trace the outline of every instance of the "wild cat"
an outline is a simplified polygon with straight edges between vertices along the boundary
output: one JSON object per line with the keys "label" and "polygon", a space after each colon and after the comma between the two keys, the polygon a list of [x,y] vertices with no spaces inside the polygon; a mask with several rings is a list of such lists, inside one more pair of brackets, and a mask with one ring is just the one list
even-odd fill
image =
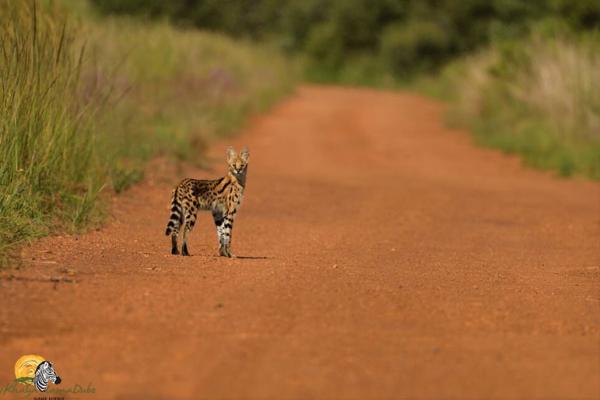
{"label": "wild cat", "polygon": [[246,147],[238,154],[231,146],[227,151],[228,172],[226,176],[213,180],[200,180],[187,178],[180,182],[173,191],[171,206],[171,215],[164,235],[171,235],[172,249],[171,253],[175,255],[179,254],[178,247],[178,235],[183,227],[183,233],[181,253],[184,257],[189,255],[187,243],[188,235],[195,225],[198,209],[211,211],[216,227],[220,247],[219,252],[220,256],[231,257],[231,233],[235,216],[241,204],[245,187],[249,156],[249,152]]}

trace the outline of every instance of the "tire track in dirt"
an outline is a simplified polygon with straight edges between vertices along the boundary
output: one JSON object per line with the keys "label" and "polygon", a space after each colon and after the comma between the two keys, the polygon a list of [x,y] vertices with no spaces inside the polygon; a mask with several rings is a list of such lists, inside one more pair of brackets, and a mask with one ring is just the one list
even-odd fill
{"label": "tire track in dirt", "polygon": [[233,250],[241,259],[217,258],[216,234],[208,213],[202,216],[190,238],[191,258],[170,256],[168,239],[163,236],[171,187],[184,176],[213,177],[225,171],[223,142],[213,147],[214,171],[177,171],[169,163],[158,160],[149,167],[148,180],[113,201],[113,218],[105,228],[84,235],[46,238],[23,251],[24,268],[9,272],[19,279],[0,279],[0,384],[11,382],[13,362],[23,354],[38,353],[53,361],[65,385],[93,383],[98,393],[77,398],[120,399],[255,398],[598,398],[600,391],[600,186],[591,182],[558,179],[547,174],[523,168],[515,158],[471,146],[467,135],[444,128],[442,105],[410,94],[308,86],[265,116],[255,119],[234,144],[248,144],[251,154],[246,195],[233,232]]}

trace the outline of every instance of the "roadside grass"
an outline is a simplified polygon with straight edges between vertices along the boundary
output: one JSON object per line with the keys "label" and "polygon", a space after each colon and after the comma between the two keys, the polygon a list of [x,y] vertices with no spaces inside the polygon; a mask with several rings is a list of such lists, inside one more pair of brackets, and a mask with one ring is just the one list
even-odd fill
{"label": "roadside grass", "polygon": [[235,132],[251,114],[263,111],[293,89],[295,69],[274,51],[264,47],[233,41],[220,35],[189,30],[175,29],[166,22],[145,23],[135,18],[101,19],[101,24],[87,24],[83,26],[92,58],[104,61],[102,65],[89,72],[85,79],[95,85],[106,81],[110,86],[117,106],[99,116],[105,140],[101,141],[112,148],[118,161],[112,177],[113,186],[118,190],[124,177],[133,176],[123,169],[139,169],[145,160],[158,154],[168,155],[202,164],[202,154],[209,140]]}
{"label": "roadside grass", "polygon": [[175,28],[166,22],[149,24],[135,19],[82,16],[75,18],[54,2],[0,0],[0,10],[4,23],[0,27],[0,227],[0,264],[9,260],[9,254],[20,244],[55,231],[77,231],[101,222],[105,193],[122,191],[142,178],[145,161],[159,154],[203,164],[203,151],[210,140],[235,132],[250,115],[264,110],[293,89],[297,70],[276,52],[268,48],[234,41],[220,35]]}
{"label": "roadside grass", "polygon": [[582,175],[592,179],[600,179],[600,38],[599,34],[578,35],[562,33],[549,35],[535,34],[528,40],[520,43],[512,42],[497,44],[485,51],[448,65],[438,77],[423,79],[416,85],[422,92],[449,102],[451,106],[447,117],[449,124],[469,128],[473,133],[476,143],[520,155],[527,166],[556,171],[560,176]]}
{"label": "roadside grass", "polygon": [[98,96],[80,99],[78,95],[83,53],[74,46],[75,35],[61,16],[35,10],[36,2],[25,6],[4,0],[0,5],[0,10],[6,23],[0,27],[0,79],[2,86],[0,97],[0,227],[0,251],[3,255],[12,245],[47,233],[49,225],[66,225],[77,226],[86,222],[90,213],[86,213],[102,185],[102,173],[94,147],[93,116],[102,99]]}

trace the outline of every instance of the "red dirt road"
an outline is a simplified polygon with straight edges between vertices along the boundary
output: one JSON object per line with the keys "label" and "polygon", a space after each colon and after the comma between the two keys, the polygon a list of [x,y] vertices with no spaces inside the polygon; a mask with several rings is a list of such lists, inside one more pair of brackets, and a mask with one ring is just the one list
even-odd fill
{"label": "red dirt road", "polygon": [[251,153],[246,195],[233,232],[234,259],[217,258],[217,237],[209,214],[203,214],[190,239],[191,258],[170,256],[169,239],[163,236],[171,187],[184,176],[215,177],[224,172],[224,143],[213,146],[214,171],[176,171],[165,162],[155,162],[146,181],[114,201],[112,221],[104,228],[86,235],[48,238],[23,251],[24,268],[5,272],[0,284],[0,386],[14,380],[13,364],[22,354],[37,353],[53,361],[65,387],[92,384],[97,393],[73,396],[82,399],[535,399],[598,399],[600,395],[600,185],[579,180],[563,180],[522,167],[517,159],[472,146],[467,135],[443,127],[443,106],[419,96],[354,89],[306,87],[267,115],[256,119],[234,144],[247,144]]}

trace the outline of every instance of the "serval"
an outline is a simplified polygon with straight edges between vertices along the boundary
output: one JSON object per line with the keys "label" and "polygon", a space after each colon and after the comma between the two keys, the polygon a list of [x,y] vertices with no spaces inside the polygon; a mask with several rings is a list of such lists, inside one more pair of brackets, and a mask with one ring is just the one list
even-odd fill
{"label": "serval", "polygon": [[178,245],[178,236],[181,228],[183,232],[181,254],[189,257],[189,251],[187,243],[188,236],[195,224],[198,210],[207,210],[211,211],[216,227],[219,244],[219,256],[232,257],[231,250],[231,233],[235,216],[241,204],[246,183],[249,156],[249,152],[246,147],[238,154],[231,146],[227,151],[228,172],[225,176],[214,180],[200,180],[188,178],[181,181],[174,189],[171,204],[171,215],[164,235],[171,235],[172,248],[171,252],[174,256],[179,254]]}

